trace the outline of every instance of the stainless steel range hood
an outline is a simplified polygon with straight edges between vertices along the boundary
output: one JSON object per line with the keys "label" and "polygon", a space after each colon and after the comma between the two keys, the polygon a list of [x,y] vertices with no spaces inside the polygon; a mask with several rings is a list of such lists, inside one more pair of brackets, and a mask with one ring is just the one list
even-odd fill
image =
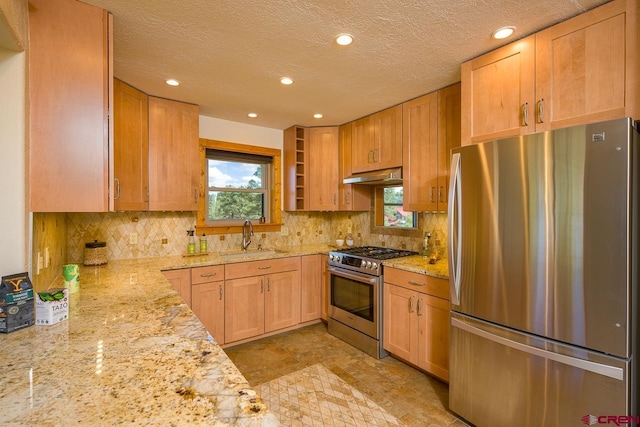
{"label": "stainless steel range hood", "polygon": [[402,184],[402,168],[395,168],[393,169],[389,169],[366,172],[353,174],[348,177],[343,179],[344,184],[378,185],[387,185]]}

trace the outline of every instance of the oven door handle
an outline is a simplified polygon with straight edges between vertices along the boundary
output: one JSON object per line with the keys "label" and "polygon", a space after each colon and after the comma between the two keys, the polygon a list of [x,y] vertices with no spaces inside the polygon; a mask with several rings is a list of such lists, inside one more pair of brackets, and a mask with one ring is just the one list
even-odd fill
{"label": "oven door handle", "polygon": [[354,273],[346,272],[342,270],[339,270],[333,267],[329,267],[329,272],[337,276],[362,282],[367,282],[373,284],[375,284],[377,280],[377,277],[366,275]]}

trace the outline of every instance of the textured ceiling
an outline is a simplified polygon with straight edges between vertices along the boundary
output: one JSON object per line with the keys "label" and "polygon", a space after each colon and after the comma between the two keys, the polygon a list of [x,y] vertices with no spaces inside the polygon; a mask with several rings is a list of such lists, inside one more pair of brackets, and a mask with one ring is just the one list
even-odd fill
{"label": "textured ceiling", "polygon": [[[82,0],[109,10],[114,16],[114,64],[115,76],[149,94],[198,104],[202,115],[278,129],[283,129],[295,124],[306,126],[338,125],[460,81],[460,63],[508,42],[497,42],[489,37],[499,26],[512,25],[517,27],[516,39],[607,2],[603,0],[281,0]],[[349,47],[338,46],[333,40],[338,33],[351,33],[356,41]],[[283,75],[293,78],[296,83],[285,87],[278,81]],[[183,82],[179,87],[169,87],[163,82],[168,77]],[[313,113],[324,113],[324,119],[313,119]],[[247,118],[249,111],[260,115],[254,119]]]}

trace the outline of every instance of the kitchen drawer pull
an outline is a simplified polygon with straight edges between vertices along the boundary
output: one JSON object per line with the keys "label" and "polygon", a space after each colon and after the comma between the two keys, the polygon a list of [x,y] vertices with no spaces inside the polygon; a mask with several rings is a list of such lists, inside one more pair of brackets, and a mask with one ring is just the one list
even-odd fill
{"label": "kitchen drawer pull", "polygon": [[422,310],[422,304],[423,300],[420,296],[420,298],[418,298],[417,310],[417,314],[418,316],[422,316],[423,315]]}
{"label": "kitchen drawer pull", "polygon": [[426,286],[426,283],[420,282],[413,280],[409,280],[408,283],[412,285],[421,286]]}
{"label": "kitchen drawer pull", "polygon": [[204,273],[200,274],[200,277],[206,278],[215,276],[218,273]]}
{"label": "kitchen drawer pull", "polygon": [[257,268],[260,270],[264,270],[269,269],[271,268],[270,264],[269,266],[261,266]]}
{"label": "kitchen drawer pull", "polygon": [[522,119],[523,123],[521,124],[524,126],[528,126],[528,111],[527,113],[528,108],[528,104],[526,101],[522,106]]}
{"label": "kitchen drawer pull", "polygon": [[414,312],[414,302],[415,296],[412,295],[409,299],[409,311],[410,313]]}

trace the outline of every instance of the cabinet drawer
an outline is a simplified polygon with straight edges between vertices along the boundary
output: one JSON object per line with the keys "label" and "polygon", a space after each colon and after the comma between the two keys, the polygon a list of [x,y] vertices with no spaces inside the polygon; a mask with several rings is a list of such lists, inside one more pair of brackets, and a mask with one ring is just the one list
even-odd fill
{"label": "cabinet drawer", "polygon": [[392,284],[448,300],[450,299],[449,288],[449,284],[448,280],[433,277],[417,273],[389,267],[384,269],[384,281]]}
{"label": "cabinet drawer", "polygon": [[216,281],[224,280],[224,265],[213,265],[211,266],[195,267],[191,269],[191,284],[193,285],[202,283],[206,283]]}
{"label": "cabinet drawer", "polygon": [[300,263],[300,257],[288,257],[286,258],[282,258],[267,260],[252,261],[239,263],[227,264],[225,270],[225,279],[230,279],[254,276],[294,270],[298,270]]}

